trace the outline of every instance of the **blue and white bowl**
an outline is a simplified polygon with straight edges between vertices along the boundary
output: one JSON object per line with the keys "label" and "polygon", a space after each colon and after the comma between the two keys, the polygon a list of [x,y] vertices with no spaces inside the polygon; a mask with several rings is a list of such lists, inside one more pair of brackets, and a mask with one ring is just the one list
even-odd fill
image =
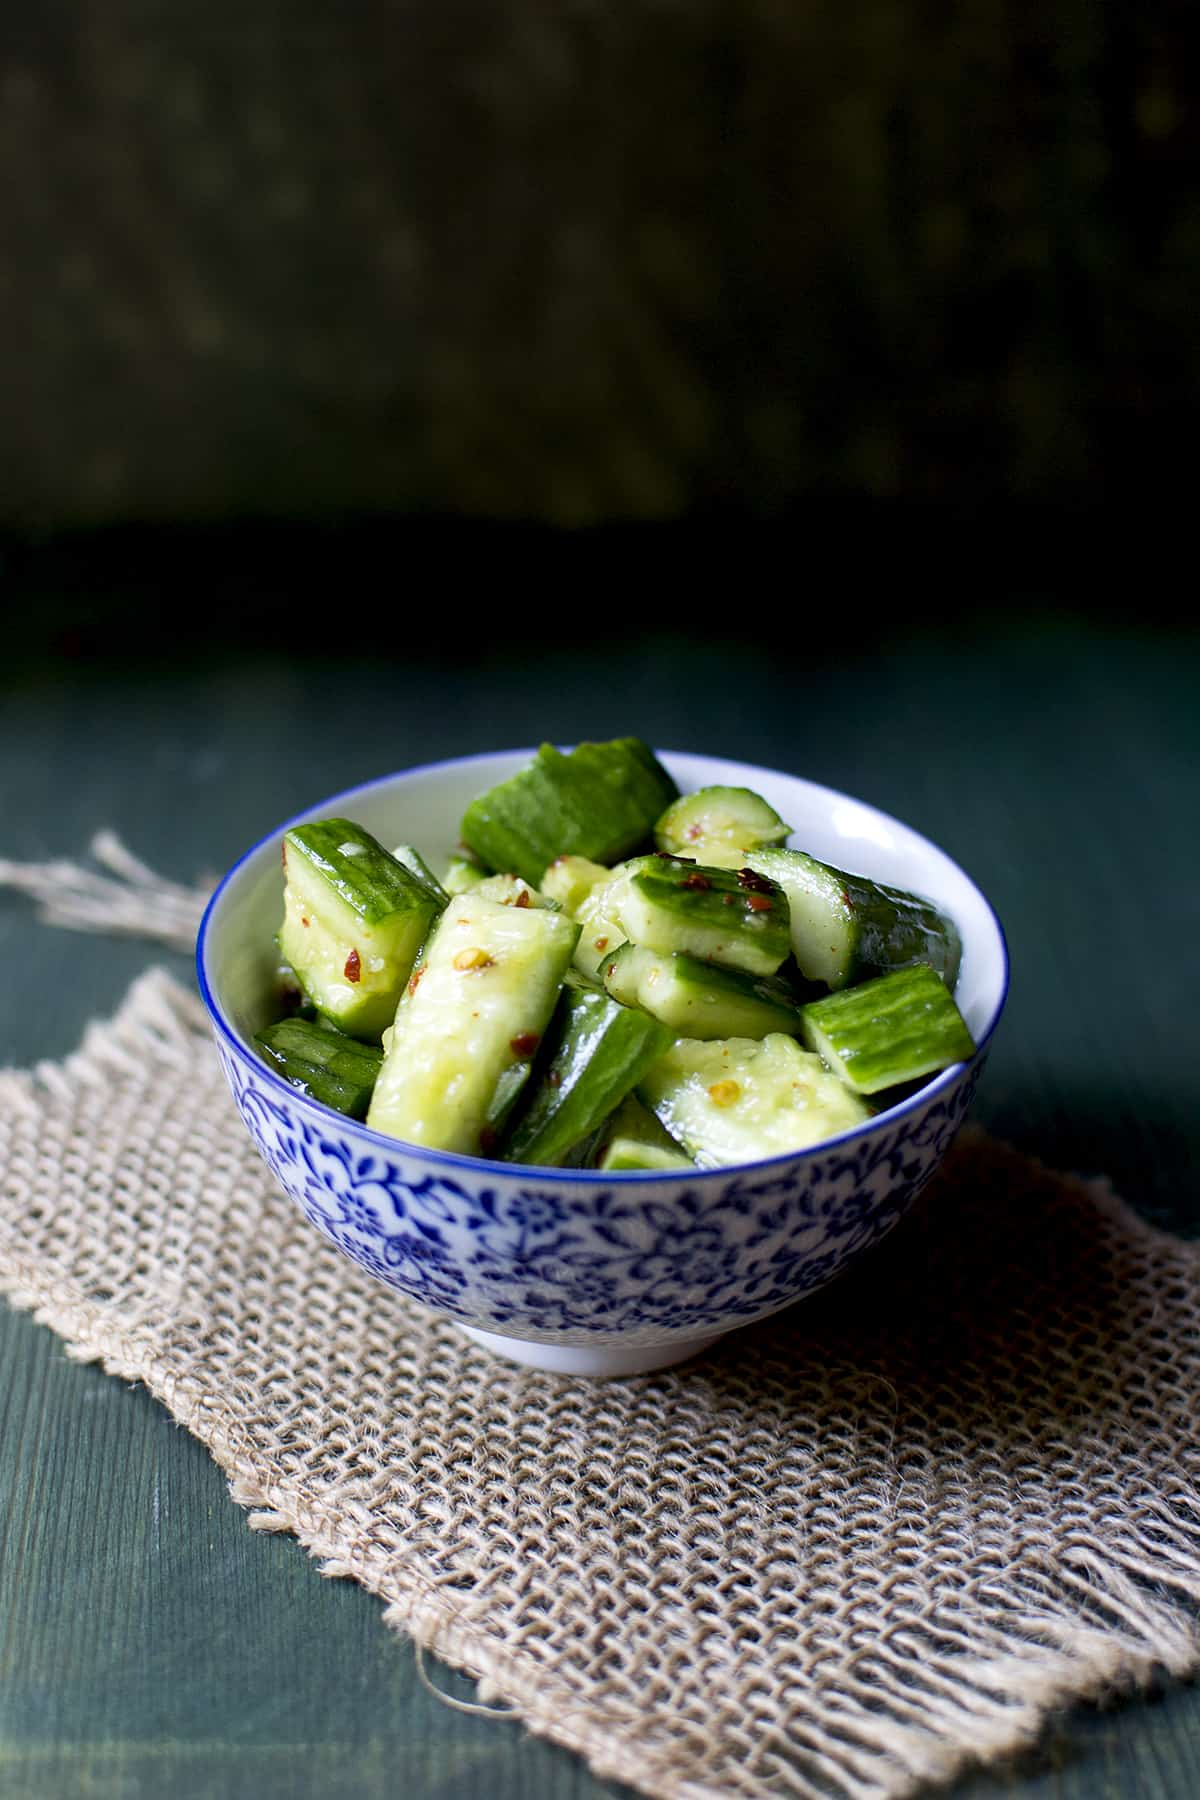
{"label": "blue and white bowl", "polygon": [[[979,1048],[971,1061],[947,1069],[899,1105],[815,1147],[747,1165],[681,1174],[607,1173],[519,1166],[408,1146],[326,1109],[283,1081],[254,1052],[252,1035],[269,1021],[277,963],[273,937],[282,913],[281,825],[241,858],[216,889],[198,936],[198,973],[222,1063],[241,1116],[269,1167],[315,1228],[390,1288],[458,1322],[473,1339],[513,1360],[560,1373],[612,1376],[650,1370],[692,1357],[726,1332],[783,1308],[823,1285],[892,1229],[937,1167],[970,1104],[1007,991],[1007,955],[1001,926],[986,899],[961,869],[930,841],[868,805],[793,776],[708,757],[663,753],[662,760],[684,791],[716,782],[749,787],[763,795],[794,826],[795,842],[823,859],[931,897],[957,921],[965,948],[956,996]],[[466,803],[525,764],[530,750],[468,758],[400,772],[324,800],[298,817],[351,816],[386,843],[413,842],[433,862],[452,848]]]}

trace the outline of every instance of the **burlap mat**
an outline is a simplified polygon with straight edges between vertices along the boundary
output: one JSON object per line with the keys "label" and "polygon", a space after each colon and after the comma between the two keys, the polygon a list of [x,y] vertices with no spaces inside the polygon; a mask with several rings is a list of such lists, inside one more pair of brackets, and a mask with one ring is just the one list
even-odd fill
{"label": "burlap mat", "polygon": [[732,1337],[701,1363],[604,1386],[513,1370],[376,1284],[314,1233],[265,1172],[227,1097],[198,1003],[162,972],[150,972],[67,1063],[0,1077],[0,1286],[64,1337],[72,1354],[144,1383],[216,1456],[255,1526],[294,1531],[329,1573],[349,1574],[386,1600],[386,1620],[477,1677],[535,1730],[583,1753],[595,1770],[661,1796],[897,1796],[1029,1742],[1052,1704],[1197,1666],[1200,1533],[1197,1397],[1200,1250],[1151,1230],[1103,1188],[1054,1175],[978,1135],[962,1141],[920,1210],[864,1268],[798,1309]]}

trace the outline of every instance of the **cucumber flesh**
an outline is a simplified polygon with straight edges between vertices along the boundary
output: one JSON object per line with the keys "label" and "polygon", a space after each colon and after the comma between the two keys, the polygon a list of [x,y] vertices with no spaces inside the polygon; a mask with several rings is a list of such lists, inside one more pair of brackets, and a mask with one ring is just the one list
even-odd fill
{"label": "cucumber flesh", "polygon": [[580,906],[589,899],[597,889],[610,883],[613,878],[613,870],[582,856],[564,854],[557,857],[546,867],[540,879],[541,891],[548,897],[556,900],[571,917],[578,918]]}
{"label": "cucumber flesh", "polygon": [[702,1168],[746,1163],[809,1147],[870,1118],[871,1107],[826,1069],[819,1056],[806,1052],[791,1037],[772,1033],[760,1041],[744,1038],[709,1041],[679,1039],[639,1083],[638,1095]]}
{"label": "cucumber flesh", "polygon": [[692,857],[702,864],[730,868],[742,867],[748,850],[785,843],[791,829],[765,800],[748,788],[716,785],[703,788],[675,800],[660,817],[655,829],[655,845],[661,851]]}
{"label": "cucumber flesh", "polygon": [[748,870],[730,871],[658,853],[627,864],[621,886],[613,894],[613,906],[624,935],[636,944],[665,953],[678,952],[760,975],[770,975],[778,969],[790,951],[788,902],[781,888],[768,878]]}
{"label": "cucumber flesh", "polygon": [[944,981],[928,965],[914,965],[808,1003],[800,1013],[804,1041],[848,1087],[861,1094],[872,1094],[930,1074],[973,1055],[976,1045]]}
{"label": "cucumber flesh", "polygon": [[506,1112],[518,1097],[551,1017],[580,928],[559,912],[501,904],[470,893],[452,897],[426,947],[398,1008],[367,1120],[371,1127],[411,1143],[469,1154],[492,1155]]}
{"label": "cucumber flesh", "polygon": [[696,1167],[682,1150],[671,1150],[641,1143],[635,1139],[613,1138],[595,1166],[602,1172],[669,1172],[690,1169]]}
{"label": "cucumber flesh", "polygon": [[494,868],[513,871],[535,885],[548,864],[560,854],[577,854],[604,864],[616,861],[650,841],[655,822],[678,789],[642,740],[626,738],[604,743],[582,743],[567,754],[545,743],[522,771],[473,801],[462,818],[461,837],[479,858]]}
{"label": "cucumber flesh", "polygon": [[295,826],[286,833],[283,848],[285,873],[284,918],[278,937],[279,947],[316,1009],[341,1030],[366,1040],[377,1040],[394,1015],[415,958],[437,912],[437,903],[423,885],[364,829],[348,820],[334,819]]}
{"label": "cucumber flesh", "polygon": [[792,950],[805,978],[822,981],[835,991],[915,963],[929,963],[953,990],[961,957],[961,940],[953,921],[929,901],[917,895],[837,869],[799,850],[767,848],[748,853],[747,866],[778,883],[787,895],[790,912]]}
{"label": "cucumber flesh", "polygon": [[502,1153],[510,1161],[539,1165],[559,1164],[604,1120],[672,1043],[671,1030],[641,1011],[621,1006],[602,990],[577,978],[568,978],[547,1039],[548,1060],[506,1136]]}
{"label": "cucumber flesh", "polygon": [[444,888],[415,847],[406,843],[393,848],[392,855],[422,886],[434,900],[440,910],[447,904],[450,896],[448,891]]}
{"label": "cucumber flesh", "polygon": [[443,873],[440,884],[448,895],[452,896],[475,889],[489,876],[489,870],[469,853],[457,853],[449,858]]}
{"label": "cucumber flesh", "polygon": [[382,1060],[382,1051],[321,1024],[295,1017],[275,1022],[256,1035],[255,1041],[266,1062],[290,1083],[318,1101],[346,1115],[360,1119],[365,1117]]}
{"label": "cucumber flesh", "polygon": [[551,899],[517,875],[506,873],[487,877],[476,885],[474,890],[480,897],[490,899],[502,904],[547,909],[557,911],[562,910],[557,901]]}
{"label": "cucumber flesh", "polygon": [[760,1037],[776,1031],[800,1035],[800,1007],[780,981],[703,961],[685,953],[665,954],[629,942],[602,961],[603,977],[608,992],[626,1006],[638,1006],[670,1026],[675,1034],[698,1039]]}

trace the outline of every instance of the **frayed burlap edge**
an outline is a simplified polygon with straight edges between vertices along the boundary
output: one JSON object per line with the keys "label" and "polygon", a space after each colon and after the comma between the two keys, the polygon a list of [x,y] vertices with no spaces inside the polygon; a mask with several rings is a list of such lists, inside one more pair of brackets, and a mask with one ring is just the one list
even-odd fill
{"label": "frayed burlap edge", "polygon": [[[528,1729],[582,1755],[598,1778],[623,1782],[661,1800],[725,1800],[732,1790],[690,1778],[688,1753],[643,1752],[632,1739],[637,1720],[599,1700],[587,1705],[517,1647],[502,1645],[467,1618],[451,1590],[417,1559],[399,1563],[368,1542],[348,1542],[335,1515],[285,1481],[263,1481],[252,1432],[214,1413],[200,1386],[163,1367],[151,1329],[125,1328],[72,1283],[52,1279],[14,1244],[0,1239],[0,1293],[61,1337],[72,1360],[97,1363],[110,1375],[141,1383],[214,1456],[253,1529],[291,1532],[329,1577],[350,1577],[385,1601],[383,1621],[477,1681],[483,1701],[501,1701]],[[1146,1687],[1161,1669],[1180,1679],[1200,1670],[1200,1637],[1193,1609],[1200,1604],[1200,1553],[1190,1537],[1164,1548],[1160,1533],[1141,1537],[1145,1577],[1160,1585],[1153,1592],[1116,1566],[1091,1566],[1084,1577],[1120,1622],[1121,1630],[1101,1630],[1044,1595],[1025,1648],[1014,1635],[1008,1657],[978,1669],[966,1658],[959,1680],[947,1684],[946,1706],[974,1728],[974,1742],[947,1742],[935,1726],[907,1726],[881,1713],[876,1743],[856,1727],[862,1762],[849,1742],[830,1762],[832,1777],[861,1800],[901,1800],[931,1782],[946,1782],[970,1767],[1016,1754],[1037,1743],[1051,1709]],[[0,1071],[0,1107],[28,1108],[143,1071],[147,1057],[182,1068],[211,1053],[205,1014],[198,1000],[160,968],[138,977],[112,1019],[90,1024],[76,1053],[27,1071]],[[1177,1241],[1139,1218],[1103,1181],[1062,1176],[1133,1239],[1178,1249]],[[1007,1683],[1002,1705],[988,1705],[999,1675]],[[800,1777],[793,1791],[815,1795],[825,1790]]]}

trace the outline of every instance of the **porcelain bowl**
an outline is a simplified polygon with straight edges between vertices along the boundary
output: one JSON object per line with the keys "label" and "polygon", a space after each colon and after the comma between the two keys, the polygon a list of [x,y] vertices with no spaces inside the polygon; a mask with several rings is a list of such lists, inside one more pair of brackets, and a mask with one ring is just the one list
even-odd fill
{"label": "porcelain bowl", "polygon": [[978,1046],[975,1056],[938,1074],[915,1094],[856,1128],[808,1149],[746,1165],[680,1174],[615,1173],[525,1167],[408,1146],[328,1110],[282,1080],[255,1053],[252,1034],[269,1021],[277,959],[272,938],[282,915],[281,839],[289,824],[315,817],[348,815],[387,843],[413,842],[434,865],[451,850],[468,801],[521,767],[533,752],[521,749],[401,771],[322,801],[270,833],[229,871],[211,899],[198,938],[197,967],[220,1058],[241,1116],[268,1166],[314,1227],[386,1286],[457,1322],[476,1341],[513,1360],[560,1373],[613,1376],[664,1367],[698,1353],[724,1333],[786,1307],[829,1281],[893,1228],[937,1167],[970,1104],[1007,991],[1007,955],[1000,923],[979,889],[945,853],[905,825],[862,802],[786,774],[701,755],[659,753],[683,791],[714,783],[746,786],[763,795],[793,826],[793,842],[831,862],[931,897],[956,920],[965,947],[956,996]]}

